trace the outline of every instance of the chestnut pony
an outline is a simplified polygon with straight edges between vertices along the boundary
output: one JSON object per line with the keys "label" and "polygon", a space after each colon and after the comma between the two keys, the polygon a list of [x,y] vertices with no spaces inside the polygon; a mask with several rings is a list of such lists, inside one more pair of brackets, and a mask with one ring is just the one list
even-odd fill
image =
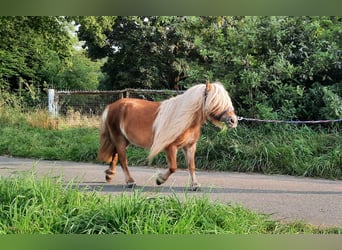
{"label": "chestnut pony", "polygon": [[164,183],[177,168],[177,152],[180,147],[185,155],[191,179],[191,189],[195,190],[200,187],[195,174],[195,157],[196,145],[200,135],[200,129],[204,122],[208,120],[218,126],[222,126],[223,121],[230,128],[236,127],[238,120],[236,115],[230,98],[227,92],[221,83],[217,82],[215,83],[199,84],[190,88],[182,94],[161,102],[153,102],[140,99],[124,98],[117,101],[107,106],[102,115],[102,120],[98,158],[101,161],[110,163],[109,168],[105,171],[107,182],[111,181],[115,174],[117,161],[119,161],[124,173],[127,186],[131,187],[135,186],[135,182],[129,171],[126,153],[126,147],[131,144],[144,148],[150,149],[149,158],[150,160],[160,152],[165,149],[168,165],[168,170],[164,173],[159,174],[156,181],[158,185]]}

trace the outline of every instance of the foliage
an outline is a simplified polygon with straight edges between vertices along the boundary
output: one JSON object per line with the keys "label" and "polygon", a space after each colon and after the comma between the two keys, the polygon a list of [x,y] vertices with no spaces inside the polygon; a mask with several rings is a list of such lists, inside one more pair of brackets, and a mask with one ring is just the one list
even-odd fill
{"label": "foliage", "polygon": [[10,90],[19,88],[19,79],[30,84],[34,83],[37,85],[42,84],[46,76],[41,69],[44,68],[50,59],[65,60],[70,56],[71,40],[65,25],[65,19],[62,17],[24,17],[26,16],[16,17],[4,16],[0,18],[0,36],[1,40],[0,47],[0,86],[9,85]]}
{"label": "foliage", "polygon": [[52,77],[49,81],[53,87],[57,89],[80,90],[94,90],[98,89],[100,82],[104,79],[104,75],[101,73],[100,69],[104,62],[104,60],[93,61],[86,56],[83,50],[74,50],[70,58],[70,62],[68,66],[61,69]]}
{"label": "foliage", "polygon": [[[104,64],[103,71],[107,73],[108,78],[103,83],[103,87],[108,89],[119,89],[127,87],[146,88],[176,88],[179,80],[184,77],[188,69],[187,57],[194,52],[194,47],[188,38],[189,33],[184,33],[181,26],[186,19],[173,17],[103,17],[99,18],[91,17],[84,17],[77,19],[81,26],[78,32],[80,39],[85,39],[86,45],[89,49],[89,55],[94,58],[108,56],[108,61]],[[111,23],[111,27],[102,28],[103,33],[99,34],[98,29],[93,26],[99,27],[104,22]]]}
{"label": "foliage", "polygon": [[[114,17],[110,16],[56,17],[0,17],[0,85],[2,91],[18,91],[25,105],[32,106],[36,105],[43,90],[48,87],[75,89],[119,89],[127,87],[144,88],[186,88],[196,83],[219,80],[225,84],[240,115],[245,116],[285,119],[332,119],[341,117],[342,55],[342,22],[340,17],[312,16],[308,17],[304,16],[289,17],[285,16],[241,16],[237,17],[217,16],[213,17],[205,16],[126,16]],[[76,27],[79,40],[84,42],[83,46],[87,53],[73,47],[77,41],[73,35]]]}
{"label": "foliage", "polygon": [[[230,92],[240,113],[246,116],[261,117],[276,114],[278,119],[322,119],[341,118],[338,103],[341,103],[341,64],[342,60],[341,47],[341,19],[332,17],[217,17],[210,19],[209,23],[204,22],[200,23],[207,30],[206,34],[211,34],[207,38],[201,32],[196,39],[196,44],[199,48],[200,53],[210,63],[203,68],[203,72],[212,72],[213,77],[226,83],[227,88]],[[324,95],[330,95],[334,98],[319,97],[312,98],[311,93],[320,85],[324,86],[325,91]],[[194,81],[189,77],[188,81]],[[264,107],[261,111],[260,106]]]}
{"label": "foliage", "polygon": [[[78,42],[72,34],[74,27],[65,17],[35,17],[19,16],[15,17],[3,16],[0,20],[0,87],[2,96],[14,96],[10,94],[17,94],[17,98],[22,108],[33,107],[41,103],[46,101],[44,90],[49,87],[76,89],[97,89],[103,75],[99,70],[104,61],[93,62],[85,56],[84,52],[72,46]],[[7,97],[6,102],[10,100]]]}
{"label": "foliage", "polygon": [[265,215],[259,215],[239,206],[234,206],[217,203],[213,203],[206,197],[199,198],[186,196],[183,202],[176,196],[159,196],[158,193],[146,195],[138,191],[131,194],[124,193],[119,196],[100,195],[94,191],[90,191],[80,187],[73,181],[65,184],[61,177],[38,177],[32,172],[19,177],[0,178],[0,234],[25,234],[29,233],[54,234],[145,234],[225,234],[272,233],[276,234],[291,233],[341,233],[341,228],[318,229],[312,226],[301,223],[293,223],[285,224],[271,220]]}
{"label": "foliage", "polygon": [[[109,57],[102,69],[108,76],[101,86],[105,88],[141,87],[156,88],[165,87],[172,88],[187,87],[199,82],[219,80],[223,82],[229,91],[240,114],[247,116],[262,117],[276,116],[280,119],[325,119],[340,118],[341,89],[342,79],[341,69],[342,65],[341,40],[342,21],[340,17],[267,17],[263,16],[255,17],[159,17],[84,17],[77,19],[80,26],[78,34],[81,40],[85,40],[89,55],[93,58]],[[319,95],[312,98],[313,92],[319,91]]]}

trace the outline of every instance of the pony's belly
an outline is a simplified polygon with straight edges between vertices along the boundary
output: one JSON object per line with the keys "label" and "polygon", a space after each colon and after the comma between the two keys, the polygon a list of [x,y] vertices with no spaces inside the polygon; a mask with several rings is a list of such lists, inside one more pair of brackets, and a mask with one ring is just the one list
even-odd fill
{"label": "pony's belly", "polygon": [[151,131],[149,134],[146,130],[138,130],[132,131],[128,130],[127,133],[125,129],[121,129],[122,132],[127,140],[128,140],[130,144],[143,148],[148,149],[151,147],[152,143],[152,135]]}
{"label": "pony's belly", "polygon": [[148,142],[142,141],[132,140],[128,139],[130,143],[131,144],[138,147],[146,149],[150,149],[151,145],[151,143],[146,143]]}

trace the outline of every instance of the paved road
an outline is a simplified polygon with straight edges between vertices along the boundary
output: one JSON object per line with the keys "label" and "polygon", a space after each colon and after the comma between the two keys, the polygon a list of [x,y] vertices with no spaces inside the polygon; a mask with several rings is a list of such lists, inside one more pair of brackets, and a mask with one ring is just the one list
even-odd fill
{"label": "paved road", "polygon": [[[161,169],[142,167],[130,167],[131,172],[137,183],[137,188],[149,195],[166,195],[172,192],[183,199],[185,195],[208,196],[214,201],[241,205],[259,213],[269,214],[271,218],[286,221],[304,221],[319,226],[342,226],[342,181],[338,181],[277,175],[246,174],[242,173],[197,171],[198,178],[202,185],[201,192],[186,191],[186,186],[190,183],[187,170],[178,170],[163,186],[156,186],[155,179],[158,172],[166,169]],[[81,185],[85,185],[104,193],[120,194],[124,192],[132,193],[132,190],[124,187],[124,176],[119,166],[117,174],[112,183],[104,183],[104,170],[108,167],[100,164],[81,163],[62,161],[49,161],[15,158],[0,156],[0,176],[16,175],[23,171],[28,171],[34,167],[38,175],[62,175],[65,181],[74,180],[81,182]]]}

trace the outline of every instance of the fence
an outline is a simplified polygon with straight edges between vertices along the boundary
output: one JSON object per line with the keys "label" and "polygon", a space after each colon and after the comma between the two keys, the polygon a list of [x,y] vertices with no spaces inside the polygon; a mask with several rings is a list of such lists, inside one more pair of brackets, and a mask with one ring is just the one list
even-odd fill
{"label": "fence", "polygon": [[49,89],[48,92],[48,110],[52,117],[60,121],[69,126],[97,126],[99,122],[99,117],[107,105],[119,99],[128,97],[156,101],[161,101],[183,93],[182,91],[164,90],[136,89],[130,89],[107,91],[73,91]]}

